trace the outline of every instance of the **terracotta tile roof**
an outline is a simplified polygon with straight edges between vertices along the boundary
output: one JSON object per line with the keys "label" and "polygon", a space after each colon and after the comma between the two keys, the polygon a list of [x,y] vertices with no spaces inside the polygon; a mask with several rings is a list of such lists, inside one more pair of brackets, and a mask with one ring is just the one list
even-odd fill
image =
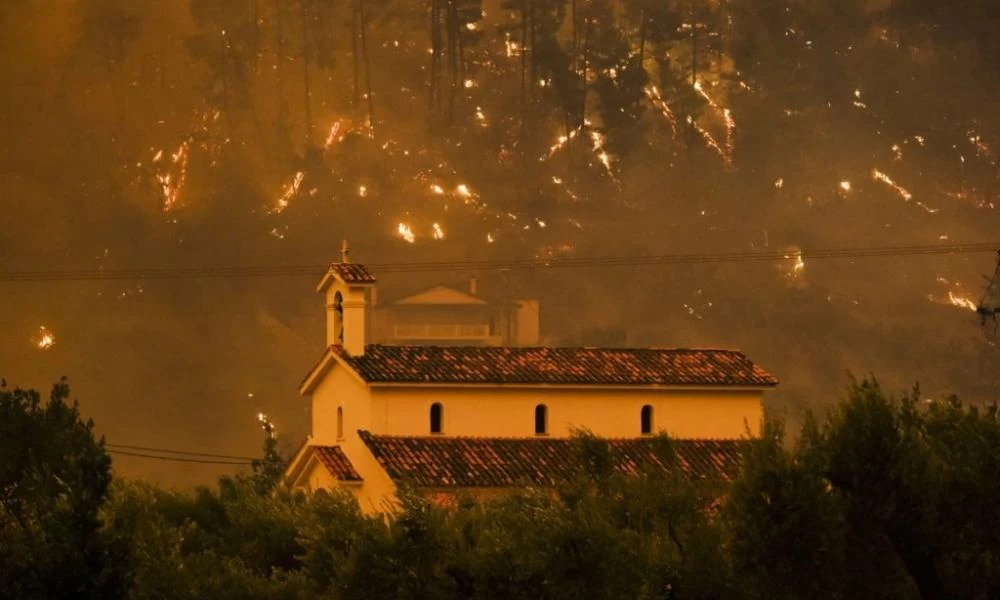
{"label": "terracotta tile roof", "polygon": [[[382,467],[394,481],[405,481],[420,487],[444,488],[453,487],[507,487],[521,485],[549,486],[567,481],[582,471],[582,461],[576,441],[571,439],[527,438],[413,437],[377,435],[361,430],[359,435]],[[740,440],[670,440],[678,465],[684,473],[693,478],[719,478],[729,481],[739,468],[743,450],[748,442]],[[669,469],[656,453],[654,438],[607,439],[617,471],[629,474],[652,468]]]}
{"label": "terracotta tile roof", "polygon": [[352,263],[335,263],[331,265],[331,270],[337,274],[345,283],[376,283],[376,278],[364,265]]}
{"label": "terracotta tile roof", "polygon": [[331,351],[335,353],[369,383],[461,383],[484,384],[671,385],[742,386],[774,386],[778,383],[775,378],[738,351],[726,350],[664,349],[533,348],[481,347],[398,346],[369,345],[362,356],[352,356],[339,346],[332,346]]}
{"label": "terracotta tile roof", "polygon": [[362,477],[357,473],[350,461],[339,446],[311,446],[320,462],[337,480],[344,481],[362,481]]}

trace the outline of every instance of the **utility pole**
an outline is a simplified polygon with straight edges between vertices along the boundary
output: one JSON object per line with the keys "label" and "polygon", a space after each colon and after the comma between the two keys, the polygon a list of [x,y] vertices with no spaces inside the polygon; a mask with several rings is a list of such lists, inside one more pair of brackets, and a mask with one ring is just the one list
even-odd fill
{"label": "utility pole", "polygon": [[985,328],[987,319],[993,320],[993,333],[987,332],[988,337],[995,338],[997,334],[998,324],[997,318],[1000,313],[1000,250],[997,253],[997,265],[984,294],[977,306],[976,311],[981,316],[982,324]]}

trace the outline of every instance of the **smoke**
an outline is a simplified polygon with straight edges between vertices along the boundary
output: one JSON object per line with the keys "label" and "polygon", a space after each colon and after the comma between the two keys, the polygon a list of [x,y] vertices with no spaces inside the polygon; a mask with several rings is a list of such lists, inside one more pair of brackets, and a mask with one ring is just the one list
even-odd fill
{"label": "smoke", "polygon": [[[989,255],[812,261],[808,249],[988,241],[996,238],[997,147],[1000,125],[990,103],[1000,83],[985,62],[953,51],[943,40],[921,39],[908,49],[885,39],[877,13],[810,31],[794,23],[794,37],[770,30],[787,16],[732,14],[734,25],[692,58],[687,35],[647,40],[644,82],[637,76],[638,31],[622,16],[617,28],[595,27],[585,98],[554,67],[564,56],[541,43],[527,54],[523,89],[520,31],[504,29],[511,16],[494,1],[462,38],[464,57],[452,87],[449,57],[433,62],[425,6],[415,2],[370,2],[364,49],[352,42],[351,15],[319,2],[136,3],[119,0],[32,1],[0,5],[0,205],[3,209],[2,270],[21,270],[317,264],[337,259],[341,239],[350,239],[356,262],[446,261],[772,250],[787,253],[780,263],[568,269],[480,273],[480,290],[540,300],[543,338],[553,344],[740,347],[784,381],[767,399],[770,412],[793,420],[838,398],[848,372],[878,374],[887,386],[903,390],[916,381],[932,396],[955,392],[974,402],[996,399],[998,351],[982,336],[975,314],[948,299],[977,298],[993,265]],[[86,411],[112,442],[245,455],[259,451],[258,411],[272,415],[286,449],[298,445],[309,427],[308,402],[295,391],[324,344],[323,308],[310,276],[0,283],[0,374],[15,384],[42,387],[67,374]],[[125,473],[185,484],[217,475],[213,466],[154,464],[124,457],[115,463]],[[432,274],[379,273],[384,293],[468,277],[460,269]],[[552,34],[539,15],[537,37],[569,44],[567,20]],[[56,343],[42,352],[34,338],[44,325]],[[584,20],[611,16],[581,16],[575,69],[581,69]],[[770,35],[780,47],[753,46],[753,40]]]}

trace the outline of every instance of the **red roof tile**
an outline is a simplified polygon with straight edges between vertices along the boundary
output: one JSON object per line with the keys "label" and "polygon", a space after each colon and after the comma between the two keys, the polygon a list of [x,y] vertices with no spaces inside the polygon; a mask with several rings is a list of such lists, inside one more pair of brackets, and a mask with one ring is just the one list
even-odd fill
{"label": "red roof tile", "polygon": [[362,481],[361,477],[356,471],[350,461],[339,446],[312,446],[313,450],[320,462],[335,479],[342,481]]}
{"label": "red roof tile", "polygon": [[487,384],[644,385],[773,386],[779,382],[737,350],[547,348],[402,346],[369,345],[362,356],[353,356],[337,345],[330,349],[369,383],[454,383]]}
{"label": "red roof tile", "polygon": [[[576,441],[571,439],[531,438],[410,437],[375,435],[362,429],[359,435],[382,467],[394,481],[405,481],[417,486],[437,488],[460,487],[486,488],[524,485],[549,486],[568,481],[583,471],[583,459]],[[739,440],[670,440],[678,466],[687,475],[693,478],[719,478],[728,481],[739,468],[743,450],[748,442]],[[616,471],[629,474],[648,469],[670,469],[672,465],[657,452],[654,438],[606,439]]]}
{"label": "red roof tile", "polygon": [[335,263],[331,265],[331,270],[346,283],[376,283],[376,278],[364,265],[352,263]]}

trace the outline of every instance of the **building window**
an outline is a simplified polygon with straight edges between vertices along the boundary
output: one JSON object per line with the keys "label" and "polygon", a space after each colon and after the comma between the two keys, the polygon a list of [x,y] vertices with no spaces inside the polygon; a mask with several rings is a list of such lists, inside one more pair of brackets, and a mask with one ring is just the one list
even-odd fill
{"label": "building window", "polygon": [[641,433],[644,435],[651,435],[653,431],[653,407],[650,405],[644,405],[641,410]]}
{"label": "building window", "polygon": [[343,298],[341,292],[337,291],[334,297],[334,332],[336,344],[343,345],[344,334],[343,311]]}
{"label": "building window", "polygon": [[343,407],[338,407],[337,409],[336,436],[338,440],[342,440],[344,436],[343,432],[344,430],[343,411]]}
{"label": "building window", "polygon": [[430,414],[430,433],[434,434],[438,434],[442,433],[443,415],[443,406],[439,403],[435,403],[431,405]]}
{"label": "building window", "polygon": [[547,408],[544,404],[540,404],[535,407],[535,435],[544,435],[548,433],[547,426]]}

